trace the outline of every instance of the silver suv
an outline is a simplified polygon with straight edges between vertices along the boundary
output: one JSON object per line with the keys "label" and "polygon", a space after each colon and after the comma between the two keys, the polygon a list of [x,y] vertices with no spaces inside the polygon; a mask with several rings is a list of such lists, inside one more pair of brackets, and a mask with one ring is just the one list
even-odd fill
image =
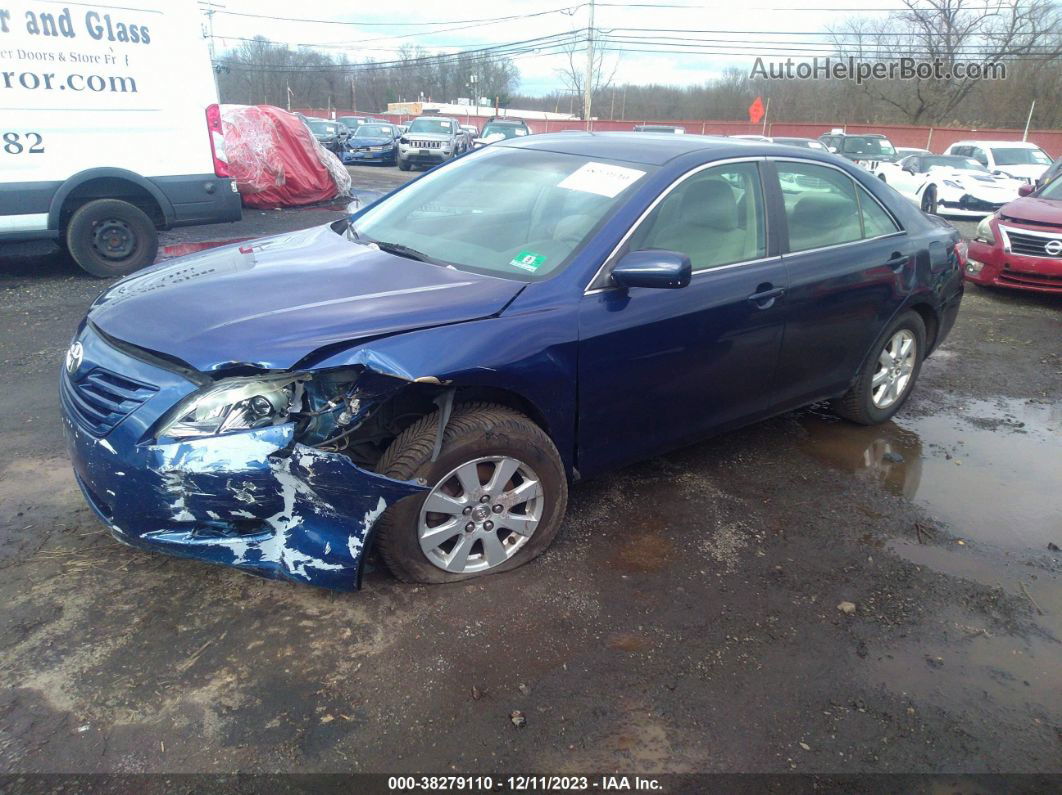
{"label": "silver suv", "polygon": [[397,163],[400,170],[407,171],[414,165],[434,166],[464,152],[467,147],[465,136],[457,120],[449,117],[433,116],[421,116],[412,121],[407,132],[399,140]]}

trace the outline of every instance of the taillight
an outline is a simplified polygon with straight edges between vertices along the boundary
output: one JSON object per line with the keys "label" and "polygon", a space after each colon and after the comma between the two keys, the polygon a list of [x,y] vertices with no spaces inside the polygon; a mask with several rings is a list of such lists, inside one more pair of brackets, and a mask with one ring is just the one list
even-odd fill
{"label": "taillight", "polygon": [[230,174],[224,140],[221,113],[219,105],[213,104],[206,108],[206,118],[214,167],[214,172],[217,177],[230,177]]}
{"label": "taillight", "polygon": [[960,267],[964,267],[968,261],[968,242],[964,239],[955,244],[955,251]]}

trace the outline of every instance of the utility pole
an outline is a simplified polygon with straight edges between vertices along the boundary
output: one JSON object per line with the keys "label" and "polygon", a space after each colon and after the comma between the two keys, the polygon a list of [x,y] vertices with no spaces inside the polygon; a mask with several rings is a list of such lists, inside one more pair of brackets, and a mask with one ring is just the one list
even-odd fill
{"label": "utility pole", "polygon": [[584,89],[584,118],[587,123],[587,129],[590,130],[594,64],[594,43],[593,38],[594,32],[595,4],[594,0],[589,0],[589,15],[586,47],[587,59]]}
{"label": "utility pole", "polygon": [[351,91],[351,95],[352,99],[351,104],[351,108],[352,112],[357,112],[356,101],[356,79],[354,74],[352,73],[350,77]]}
{"label": "utility pole", "polygon": [[1037,100],[1033,99],[1030,108],[1027,118],[1022,140],[1023,142],[1026,141],[1031,123],[1031,121],[1035,107],[1036,101]]}
{"label": "utility pole", "polygon": [[213,22],[217,9],[223,9],[227,7],[223,4],[219,4],[211,2],[203,2],[202,5],[206,7],[204,12],[207,18],[208,26],[207,36],[211,67],[214,77],[215,89],[220,101],[220,92],[218,78],[218,66],[216,62],[215,44]]}

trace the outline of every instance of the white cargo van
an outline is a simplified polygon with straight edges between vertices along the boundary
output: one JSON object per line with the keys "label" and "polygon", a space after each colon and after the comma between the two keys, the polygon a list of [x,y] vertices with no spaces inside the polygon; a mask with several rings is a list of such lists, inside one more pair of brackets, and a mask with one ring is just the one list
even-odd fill
{"label": "white cargo van", "polygon": [[0,261],[6,241],[46,238],[58,241],[85,270],[100,277],[123,275],[153,262],[158,249],[157,230],[189,225],[240,220],[241,202],[226,164],[215,82],[195,0],[138,0],[121,4],[51,0],[0,0]]}

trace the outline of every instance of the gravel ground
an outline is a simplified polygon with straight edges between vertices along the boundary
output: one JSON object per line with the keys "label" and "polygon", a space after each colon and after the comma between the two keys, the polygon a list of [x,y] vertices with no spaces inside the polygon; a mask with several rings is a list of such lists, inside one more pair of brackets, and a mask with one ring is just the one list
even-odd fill
{"label": "gravel ground", "polygon": [[[569,517],[553,550],[516,572],[454,586],[414,587],[376,570],[353,596],[263,580],[228,570],[136,551],[115,543],[82,502],[65,459],[57,415],[56,370],[74,328],[102,284],[82,275],[50,245],[25,245],[0,251],[1,361],[7,377],[0,398],[0,604],[0,768],[9,772],[427,771],[432,772],[1062,772],[1062,556],[1047,544],[1061,545],[1062,302],[1033,296],[969,289],[954,334],[925,367],[916,393],[895,422],[874,429],[856,428],[815,410],[790,414],[574,487]],[[241,224],[167,232],[163,245],[200,243],[295,229],[339,217],[337,208],[248,213]],[[380,192],[406,178],[396,170],[352,168],[358,190]],[[527,717],[522,729],[509,720],[514,709]]]}

